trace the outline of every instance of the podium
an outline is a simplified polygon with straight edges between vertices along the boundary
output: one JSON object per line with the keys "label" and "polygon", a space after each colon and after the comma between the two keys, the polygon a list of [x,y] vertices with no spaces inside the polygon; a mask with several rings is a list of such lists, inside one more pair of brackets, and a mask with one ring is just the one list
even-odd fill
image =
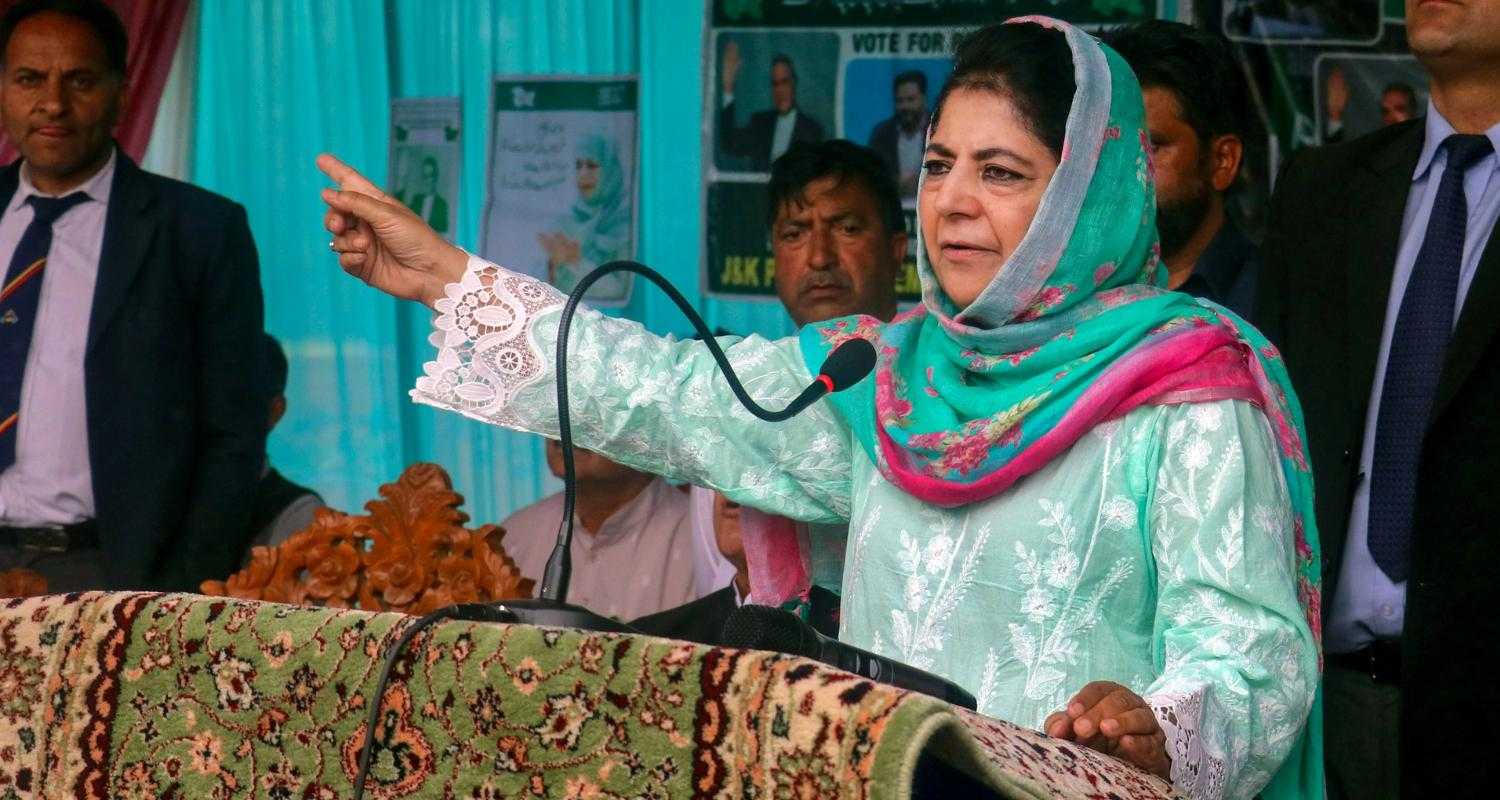
{"label": "podium", "polygon": [[[935,784],[1003,797],[1173,798],[1171,786],[1109,757],[794,656],[715,648],[650,637],[511,625],[449,622],[418,635],[400,661],[385,694],[367,797],[753,798],[910,798]],[[338,798],[350,795],[368,708],[384,651],[416,618],[402,614],[302,607],[198,595],[93,592],[0,601],[0,784],[20,797]]]}

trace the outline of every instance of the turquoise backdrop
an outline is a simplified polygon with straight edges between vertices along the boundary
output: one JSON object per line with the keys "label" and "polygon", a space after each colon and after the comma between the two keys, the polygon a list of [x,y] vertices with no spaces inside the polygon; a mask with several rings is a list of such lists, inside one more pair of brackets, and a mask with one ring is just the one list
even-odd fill
{"label": "turquoise backdrop", "polygon": [[[492,523],[559,486],[546,469],[539,441],[410,403],[406,392],[431,352],[426,309],[387,298],[342,273],[327,248],[318,191],[326,183],[312,162],[320,151],[334,152],[380,183],[385,180],[389,102],[397,97],[456,96],[463,98],[464,184],[457,243],[477,247],[488,136],[487,88],[494,74],[639,74],[641,78],[640,259],[667,275],[718,327],[779,337],[793,331],[778,304],[705,301],[699,293],[702,3],[691,0],[389,0],[201,0],[197,22],[198,78],[194,103],[189,179],[246,205],[260,254],[268,330],[282,341],[290,359],[289,412],[270,439],[271,462],[290,478],[316,488],[335,507],[354,510],[412,461],[435,461],[449,470],[475,521]],[[687,334],[689,326],[663,296],[642,284],[622,313],[661,333]]]}

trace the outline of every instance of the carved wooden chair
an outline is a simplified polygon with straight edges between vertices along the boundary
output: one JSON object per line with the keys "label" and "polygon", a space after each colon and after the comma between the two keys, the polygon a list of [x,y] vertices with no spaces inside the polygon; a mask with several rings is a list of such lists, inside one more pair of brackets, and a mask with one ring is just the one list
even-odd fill
{"label": "carved wooden chair", "polygon": [[327,508],[317,509],[313,524],[273,547],[254,547],[248,566],[223,581],[204,581],[200,589],[205,594],[297,604],[382,610],[421,614],[458,602],[482,602],[530,597],[534,581],[524,577],[500,545],[504,530],[492,524],[473,529],[463,527],[470,517],[458,509],[464,499],[453,490],[448,474],[436,464],[420,463],[408,467],[397,481],[379,488],[382,499],[366,503],[367,515],[350,515]]}
{"label": "carved wooden chair", "polygon": [[15,568],[8,570],[0,571],[0,598],[33,597],[47,594],[47,579],[42,575],[32,570],[23,568]]}

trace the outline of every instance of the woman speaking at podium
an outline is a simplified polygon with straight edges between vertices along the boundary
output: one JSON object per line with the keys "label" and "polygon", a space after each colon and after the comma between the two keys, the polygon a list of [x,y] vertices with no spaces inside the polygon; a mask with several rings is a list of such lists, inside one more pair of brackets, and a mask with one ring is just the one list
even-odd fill
{"label": "woman speaking at podium", "polygon": [[[1124,61],[1084,32],[1052,19],[1023,17],[965,37],[934,113],[919,195],[921,306],[887,324],[859,316],[812,325],[784,341],[742,338],[726,349],[748,388],[762,402],[787,402],[812,380],[810,370],[849,336],[869,339],[879,355],[873,376],[781,425],[763,423],[739,408],[702,343],[658,338],[632,322],[581,310],[571,340],[573,428],[580,444],[633,467],[718,490],[737,502],[801,520],[850,523],[842,582],[842,639],[947,677],[977,695],[980,711],[1081,742],[1166,777],[1198,797],[1323,796],[1318,716],[1318,549],[1299,405],[1273,347],[1253,328],[1218,306],[1165,290],[1157,243],[1152,170],[1140,88]],[[438,354],[412,392],[413,399],[491,423],[556,436],[554,349],[563,297],[550,286],[458,251],[349,167],[326,155],[318,163],[340,188],[323,192],[340,266],[378,289],[434,308]]]}

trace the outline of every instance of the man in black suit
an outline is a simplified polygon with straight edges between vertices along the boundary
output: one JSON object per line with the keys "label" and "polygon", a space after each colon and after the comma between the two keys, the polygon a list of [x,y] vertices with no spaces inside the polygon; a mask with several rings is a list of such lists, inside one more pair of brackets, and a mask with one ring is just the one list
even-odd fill
{"label": "man in black suit", "polygon": [[720,147],[726,154],[749,158],[755,171],[766,171],[771,163],[795,142],[820,142],[825,136],[822,125],[799,108],[796,101],[797,74],[791,58],[783,53],[774,56],[771,63],[770,80],[773,108],[754,112],[746,126],[740,127],[737,122],[734,92],[741,64],[738,44],[732,40],[726,45],[722,61],[723,104],[717,126]]}
{"label": "man in black suit", "polygon": [[878,153],[892,177],[897,181],[901,197],[914,199],[925,153],[925,136],[929,115],[927,104],[927,75],[919,70],[911,70],[898,74],[893,81],[893,115],[876,126],[870,137],[869,146]]}
{"label": "man in black suit", "polygon": [[1500,686],[1492,677],[1500,660],[1500,622],[1492,576],[1500,556],[1500,404],[1500,242],[1492,233],[1500,207],[1500,80],[1500,0],[1471,0],[1465,3],[1407,1],[1408,44],[1432,77],[1428,115],[1340,145],[1299,152],[1285,168],[1272,207],[1258,316],[1263,328],[1283,352],[1306,415],[1324,560],[1325,744],[1330,790],[1339,797],[1477,797],[1493,795],[1500,769],[1488,731],[1493,710],[1500,707]]}
{"label": "man in black suit", "polygon": [[0,568],[29,567],[48,577],[51,590],[152,587],[194,590],[202,579],[224,577],[236,568],[249,535],[249,514],[264,451],[265,411],[257,385],[262,306],[255,251],[243,209],[222,197],[141,171],[110,139],[124,96],[126,33],[118,17],[101,0],[24,0],[0,18],[0,118],[23,159],[0,172],[0,252],[7,269],[0,321]]}

